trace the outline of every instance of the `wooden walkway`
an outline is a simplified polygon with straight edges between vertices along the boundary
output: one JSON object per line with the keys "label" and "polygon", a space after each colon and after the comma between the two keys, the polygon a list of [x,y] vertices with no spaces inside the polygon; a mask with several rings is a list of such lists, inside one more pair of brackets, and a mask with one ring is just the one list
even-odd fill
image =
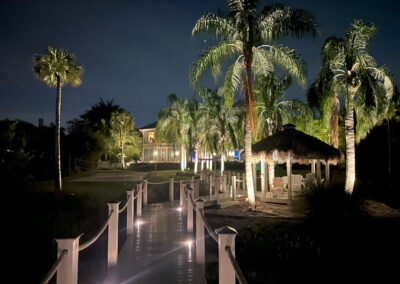
{"label": "wooden walkway", "polygon": [[149,204],[143,209],[142,217],[136,218],[135,221],[140,221],[140,226],[135,226],[134,234],[130,237],[128,237],[119,255],[118,265],[110,270],[104,282],[103,283],[111,284],[119,283],[123,284],[132,283],[198,283],[200,284],[207,283],[203,272],[201,266],[196,264],[195,247],[194,242],[189,248],[188,240],[194,241],[193,233],[187,233],[186,226],[186,216],[177,210],[179,201],[168,202]]}

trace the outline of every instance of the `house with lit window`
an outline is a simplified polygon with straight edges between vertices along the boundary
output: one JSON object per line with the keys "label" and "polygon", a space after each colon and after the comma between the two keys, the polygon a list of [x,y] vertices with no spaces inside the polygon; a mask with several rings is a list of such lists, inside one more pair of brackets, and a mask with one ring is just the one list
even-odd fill
{"label": "house with lit window", "polygon": [[164,143],[156,143],[155,136],[156,138],[156,129],[157,121],[138,129],[142,134],[143,139],[142,156],[142,162],[149,163],[180,163],[180,152],[176,149],[174,144]]}

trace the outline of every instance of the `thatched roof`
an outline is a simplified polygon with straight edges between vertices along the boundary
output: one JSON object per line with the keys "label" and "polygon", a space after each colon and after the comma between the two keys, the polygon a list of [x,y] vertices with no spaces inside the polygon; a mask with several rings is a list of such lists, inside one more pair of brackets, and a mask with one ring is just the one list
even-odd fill
{"label": "thatched roof", "polygon": [[280,163],[285,163],[289,154],[292,161],[295,162],[308,164],[313,159],[319,159],[324,161],[328,160],[329,164],[336,164],[341,159],[342,155],[340,151],[316,138],[295,129],[295,126],[291,124],[287,124],[282,131],[276,133],[257,143],[252,145],[252,160],[257,162],[261,159],[270,160],[276,160]]}

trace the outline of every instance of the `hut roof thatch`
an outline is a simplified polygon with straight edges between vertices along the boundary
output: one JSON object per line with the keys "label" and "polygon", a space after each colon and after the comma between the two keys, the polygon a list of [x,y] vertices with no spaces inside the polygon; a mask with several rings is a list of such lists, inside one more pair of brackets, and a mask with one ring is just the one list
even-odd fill
{"label": "hut roof thatch", "polygon": [[294,129],[295,126],[291,124],[287,124],[282,131],[276,133],[257,143],[252,145],[252,159],[257,162],[261,159],[270,160],[276,160],[280,163],[286,162],[288,156],[290,153],[290,158],[293,162],[304,163],[308,164],[310,159],[318,159],[329,162],[329,164],[336,164],[341,159],[342,155],[340,151],[316,138]]}

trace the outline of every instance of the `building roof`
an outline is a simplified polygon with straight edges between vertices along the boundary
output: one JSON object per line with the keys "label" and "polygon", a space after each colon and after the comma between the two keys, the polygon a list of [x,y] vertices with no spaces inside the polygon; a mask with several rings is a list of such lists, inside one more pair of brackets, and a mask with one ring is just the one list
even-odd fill
{"label": "building roof", "polygon": [[262,158],[266,160],[276,160],[280,163],[284,163],[289,155],[290,153],[291,160],[294,162],[303,163],[307,163],[312,159],[318,159],[327,161],[331,164],[335,164],[342,159],[342,153],[337,149],[329,145],[314,137],[294,129],[295,125],[285,125],[283,130],[257,143],[252,145],[252,160],[259,160]]}
{"label": "building roof", "polygon": [[141,130],[148,129],[152,129],[156,128],[157,122],[159,121],[154,121],[156,122],[151,123],[140,128],[138,129]]}

